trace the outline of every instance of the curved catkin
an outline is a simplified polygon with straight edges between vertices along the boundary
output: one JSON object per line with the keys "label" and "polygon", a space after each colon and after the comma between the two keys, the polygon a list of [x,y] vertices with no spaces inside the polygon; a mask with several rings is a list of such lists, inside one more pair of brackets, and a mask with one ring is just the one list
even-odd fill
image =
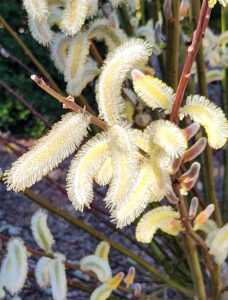
{"label": "curved catkin", "polygon": [[112,274],[110,266],[107,260],[102,259],[102,258],[95,255],[90,255],[81,259],[80,263],[80,267],[82,271],[91,271],[96,274],[96,275],[100,282],[106,282],[111,278]]}
{"label": "curved catkin", "polygon": [[181,120],[184,116],[189,116],[197,123],[204,127],[206,132],[208,136],[208,142],[211,147],[215,149],[218,149],[222,147],[226,144],[228,137],[228,121],[225,116],[222,110],[213,103],[204,97],[197,95],[187,97],[185,106],[180,109],[180,116]]}
{"label": "curved catkin", "polygon": [[104,241],[100,242],[97,246],[95,251],[95,255],[101,258],[106,261],[108,261],[108,257],[110,250],[110,244],[108,242]]}
{"label": "curved catkin", "polygon": [[66,82],[67,81],[75,79],[76,79],[81,76],[85,66],[89,52],[89,49],[90,43],[88,39],[88,35],[87,32],[79,32],[75,37],[71,39],[71,41],[69,45],[69,49],[68,54],[66,60],[66,66],[64,74]]}
{"label": "curved catkin", "polygon": [[52,252],[52,247],[55,242],[53,235],[51,233],[50,229],[48,228],[47,221],[47,213],[41,209],[40,209],[32,216],[31,223],[31,227],[33,235],[36,241],[40,248],[47,252]]}
{"label": "curved catkin", "polygon": [[40,21],[35,19],[30,16],[28,16],[28,25],[32,35],[35,40],[39,43],[44,46],[48,46],[50,45],[52,41],[54,36],[54,33],[51,29],[50,24],[46,21],[48,20],[42,20]]}
{"label": "curved catkin", "polygon": [[187,141],[181,129],[174,124],[167,120],[159,120],[157,121],[151,122],[149,126],[145,129],[145,134],[148,134],[149,137],[151,142],[158,145],[160,147],[172,158],[177,158],[183,155],[185,151],[187,148]]}
{"label": "curved catkin", "polygon": [[1,271],[1,275],[3,279],[3,284],[8,291],[13,295],[18,293],[23,287],[26,279],[28,270],[27,251],[23,241],[19,238],[14,238],[9,241],[7,249],[7,254],[3,261]]}
{"label": "curved catkin", "polygon": [[123,83],[126,78],[128,73],[133,67],[139,63],[146,63],[148,59],[152,52],[150,44],[140,39],[131,39],[120,46],[113,51],[106,59],[100,75],[98,83],[96,87],[96,93],[99,110],[101,116],[105,121],[109,125],[113,125],[119,122],[121,118],[121,114],[124,107],[124,100],[121,94],[122,92],[122,87]]}
{"label": "curved catkin", "polygon": [[68,52],[70,42],[70,38],[61,33],[59,33],[55,35],[50,46],[51,55],[51,59],[52,59],[57,69],[63,74],[66,66],[66,60]]}
{"label": "curved catkin", "polygon": [[133,82],[134,89],[137,94],[147,105],[153,109],[159,108],[164,110],[164,112],[168,114],[171,113],[174,99],[175,95],[173,89],[168,86],[160,80],[159,79],[152,76],[143,74],[142,72],[136,69],[137,70],[133,70],[131,74],[132,74]]}
{"label": "curved catkin", "polygon": [[136,238],[139,242],[146,243],[150,243],[153,238],[154,235],[158,229],[160,229],[172,235],[177,235],[181,230],[181,224],[179,220],[180,217],[179,212],[174,211],[173,207],[167,206],[163,206],[151,210],[142,217],[137,225],[136,230]]}
{"label": "curved catkin", "polygon": [[83,210],[86,205],[88,208],[93,199],[93,180],[105,160],[109,155],[109,140],[106,134],[98,134],[93,138],[89,140],[86,144],[82,146],[73,160],[70,167],[67,177],[67,192],[69,199],[72,203],[76,210],[84,211]]}
{"label": "curved catkin", "polygon": [[98,0],[86,0],[87,4],[87,18],[90,18],[94,16],[94,14],[95,16],[98,10]]}
{"label": "curved catkin", "polygon": [[73,153],[80,144],[87,133],[87,129],[90,121],[89,117],[81,113],[68,113],[62,117],[62,120],[55,124],[49,133],[38,141],[38,143],[29,151],[23,155],[13,164],[11,169],[5,173],[5,180],[8,190],[21,191],[31,186],[47,174],[68,156]]}
{"label": "curved catkin", "polygon": [[47,0],[23,0],[23,4],[26,10],[30,17],[39,21],[42,21],[47,19],[49,14],[49,10]]}
{"label": "curved catkin", "polygon": [[149,202],[160,201],[164,197],[170,186],[170,182],[169,175],[162,170],[158,162],[145,159],[143,163],[140,167],[136,178],[132,178],[131,182],[128,185],[128,189],[125,198],[121,202],[119,206],[114,210],[112,215],[117,224],[117,227],[122,227],[127,225],[131,223],[141,214],[148,204]]}
{"label": "curved catkin", "polygon": [[216,261],[219,265],[223,263],[225,260],[228,254],[228,223],[221,228],[216,230],[215,228],[214,233],[215,233],[213,236],[211,241],[210,242],[210,249],[209,253],[214,256]]}
{"label": "curved catkin", "polygon": [[104,200],[107,204],[110,209],[111,210],[120,204],[124,198],[128,188],[130,182],[136,171],[137,155],[137,149],[134,142],[133,132],[129,127],[123,125],[115,125],[110,128],[107,133],[110,138],[111,159],[113,167],[113,171],[112,178],[107,194]]}
{"label": "curved catkin", "polygon": [[109,287],[107,283],[103,283],[103,284],[97,287],[93,292],[90,297],[90,300],[105,300],[109,298],[112,292],[112,291]]}
{"label": "curved catkin", "polygon": [[61,23],[60,22],[60,27],[62,31],[68,35],[72,36],[76,34],[81,28],[85,21],[87,16],[88,8],[87,1],[85,0],[68,0],[64,2],[65,4],[64,10]]}
{"label": "curved catkin", "polygon": [[36,281],[39,286],[43,288],[48,286],[50,283],[50,266],[52,261],[53,260],[47,257],[41,257],[37,263],[35,270],[35,275]]}
{"label": "curved catkin", "polygon": [[53,259],[50,265],[50,282],[52,290],[52,295],[54,300],[64,300],[66,299],[67,291],[67,282],[66,275],[65,266],[62,260],[62,259],[57,257],[54,261]]}
{"label": "curved catkin", "polygon": [[74,96],[76,97],[80,95],[89,82],[93,81],[95,77],[99,74],[99,69],[98,69],[96,64],[92,62],[88,62],[84,67],[84,70],[73,79],[68,81],[66,90],[69,94]]}
{"label": "curved catkin", "polygon": [[110,296],[113,290],[114,290],[118,287],[124,276],[124,273],[120,272],[117,274],[106,283],[104,283],[98,287],[94,290],[90,297],[90,300],[104,300],[109,299]]}
{"label": "curved catkin", "polygon": [[136,272],[135,267],[134,268],[133,266],[129,268],[127,276],[123,279],[125,280],[123,280],[126,285],[127,289],[128,288],[134,283],[135,275]]}
{"label": "curved catkin", "polygon": [[123,30],[120,29],[111,25],[109,20],[105,19],[98,19],[96,20],[90,24],[88,32],[89,38],[93,39],[93,38],[99,41],[105,40],[104,41],[105,43],[108,48],[109,51],[112,51],[126,41],[127,37]]}
{"label": "curved catkin", "polygon": [[113,168],[112,161],[111,157],[107,157],[103,164],[101,166],[98,172],[95,177],[95,180],[99,185],[104,186],[109,184],[112,178],[113,174]]}

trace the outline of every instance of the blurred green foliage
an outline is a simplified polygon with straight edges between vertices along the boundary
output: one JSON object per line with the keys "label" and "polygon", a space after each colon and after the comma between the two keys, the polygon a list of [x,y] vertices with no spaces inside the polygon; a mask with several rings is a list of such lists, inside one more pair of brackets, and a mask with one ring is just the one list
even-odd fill
{"label": "blurred green foliage", "polygon": [[[51,123],[52,123],[58,120],[63,111],[61,107],[57,101],[52,100],[50,96],[37,87],[30,78],[30,73],[26,71],[18,64],[13,61],[10,57],[6,57],[0,53],[0,78],[10,86],[17,94],[21,96],[27,101]],[[58,73],[49,57],[49,51],[44,47],[38,44],[32,37],[27,26],[26,12],[22,7],[21,1],[17,0],[2,0],[0,3],[0,13],[10,25],[19,35],[22,40],[28,47],[39,61],[47,70],[63,90],[65,85],[63,81],[63,77]],[[45,129],[44,125],[33,117],[29,111],[20,104],[4,89],[0,85],[0,131],[3,132],[9,131],[18,135],[24,135],[35,138],[41,136]],[[36,73],[40,75],[37,69],[29,60],[15,41],[1,25],[0,30],[0,46],[11,53],[19,59]]]}

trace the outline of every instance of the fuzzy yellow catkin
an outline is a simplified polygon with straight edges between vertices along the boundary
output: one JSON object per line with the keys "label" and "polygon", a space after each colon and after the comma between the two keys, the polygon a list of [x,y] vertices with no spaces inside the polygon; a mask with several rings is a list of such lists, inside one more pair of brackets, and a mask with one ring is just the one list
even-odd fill
{"label": "fuzzy yellow catkin", "polygon": [[54,32],[51,29],[50,25],[47,20],[42,20],[40,21],[35,19],[30,16],[28,16],[28,25],[32,35],[35,40],[39,43],[44,46],[48,46],[50,45],[52,41],[54,36]]}
{"label": "fuzzy yellow catkin", "polygon": [[85,87],[86,87],[88,83],[92,81],[99,73],[99,69],[97,67],[96,63],[92,62],[94,61],[89,61],[84,67],[83,71],[79,74],[73,79],[68,81],[67,86],[67,90],[68,94],[72,95],[76,97],[80,95]]}
{"label": "fuzzy yellow catkin", "polygon": [[115,125],[110,128],[107,133],[110,138],[110,147],[111,159],[113,166],[113,170],[112,179],[110,183],[109,189],[106,196],[104,200],[107,204],[111,210],[118,205],[124,198],[130,182],[136,171],[137,155],[137,149],[134,142],[133,131],[127,125],[121,124],[123,125]]}
{"label": "fuzzy yellow catkin", "polygon": [[110,246],[108,242],[104,241],[100,242],[97,246],[95,251],[95,255],[101,258],[106,261],[108,261],[108,257],[110,249]]}
{"label": "fuzzy yellow catkin", "polygon": [[88,35],[87,32],[79,32],[76,36],[71,39],[71,41],[69,45],[68,54],[66,60],[66,65],[64,74],[66,82],[67,81],[77,79],[77,77],[81,76],[82,73],[85,67],[85,66],[89,52],[89,49],[90,43],[88,39]]}
{"label": "fuzzy yellow catkin", "polygon": [[149,126],[146,128],[145,132],[149,137],[150,141],[155,144],[162,148],[171,158],[177,158],[183,155],[185,151],[187,148],[187,141],[181,129],[174,124],[167,120],[160,120],[152,122],[151,122]]}
{"label": "fuzzy yellow catkin", "polygon": [[34,238],[41,249],[42,249],[47,252],[52,252],[52,247],[55,242],[54,238],[47,224],[47,212],[40,209],[32,216],[31,223],[31,227]]}
{"label": "fuzzy yellow catkin", "polygon": [[113,170],[112,161],[111,157],[107,157],[106,159],[100,168],[96,176],[95,175],[95,180],[99,185],[104,186],[109,184],[112,178],[113,174]]}
{"label": "fuzzy yellow catkin", "polygon": [[209,253],[214,256],[216,261],[218,264],[222,264],[225,260],[228,254],[228,223],[221,228],[216,230],[215,228],[214,233],[214,234],[210,243],[210,249]]}
{"label": "fuzzy yellow catkin", "polygon": [[158,229],[160,229],[169,234],[173,235],[177,235],[181,230],[181,224],[179,220],[180,216],[178,212],[174,211],[174,209],[170,206],[163,206],[151,210],[142,217],[137,225],[136,230],[136,239],[140,242],[146,243],[150,243],[154,235]]}
{"label": "fuzzy yellow catkin", "polygon": [[114,290],[118,287],[124,276],[124,273],[120,272],[117,274],[106,283],[104,283],[95,289],[91,295],[90,300],[104,300],[108,299],[112,292]]}
{"label": "fuzzy yellow catkin", "polygon": [[62,117],[62,120],[55,124],[49,133],[38,141],[38,142],[33,148],[23,155],[13,164],[11,169],[5,172],[4,179],[8,190],[13,190],[17,192],[22,191],[31,186],[47,174],[67,157],[74,152],[81,143],[87,133],[87,129],[90,122],[90,118],[82,113],[68,113]]}
{"label": "fuzzy yellow catkin", "polygon": [[3,279],[3,284],[7,290],[11,293],[11,295],[17,294],[23,288],[25,281],[27,277],[28,268],[27,251],[26,247],[24,245],[24,241],[19,238],[14,238],[9,241],[7,249],[7,254],[2,263],[1,270],[1,276]]}
{"label": "fuzzy yellow catkin", "polygon": [[112,51],[126,41],[127,37],[123,30],[113,26],[112,25],[109,20],[105,19],[97,19],[89,25],[89,31],[88,29],[89,38],[93,39],[93,38],[99,41],[105,40],[104,41],[105,43],[108,48],[109,51]]}
{"label": "fuzzy yellow catkin", "polygon": [[197,123],[204,127],[206,132],[208,136],[208,142],[211,147],[215,149],[218,149],[222,147],[226,144],[228,137],[228,121],[225,116],[224,112],[220,108],[210,101],[204,97],[197,95],[187,97],[186,104],[180,110],[180,119],[183,119],[184,116],[188,116],[192,119]]}
{"label": "fuzzy yellow catkin", "polygon": [[63,74],[66,66],[66,60],[68,52],[70,42],[70,38],[61,33],[59,33],[55,35],[52,41],[50,48],[51,54],[51,58],[53,61],[57,69]]}
{"label": "fuzzy yellow catkin", "polygon": [[136,64],[141,63],[146,63],[148,59],[152,52],[152,48],[150,44],[140,39],[131,39],[117,48],[111,53],[108,56],[104,63],[99,80],[96,87],[96,95],[99,108],[100,115],[105,121],[109,125],[114,125],[120,121],[122,112],[124,108],[124,100],[122,96],[122,87],[123,83],[126,78],[128,73]]}
{"label": "fuzzy yellow catkin", "polygon": [[67,175],[67,185],[66,187],[69,199],[72,203],[76,210],[84,211],[83,210],[85,206],[89,207],[93,199],[93,180],[96,176],[99,170],[103,163],[110,154],[109,151],[109,139],[105,133],[97,135],[93,138],[88,141],[85,145],[83,145],[73,160],[70,167],[69,171]]}
{"label": "fuzzy yellow catkin", "polygon": [[47,0],[23,0],[23,4],[27,12],[31,18],[41,21],[46,20],[49,14],[49,11],[48,4]]}
{"label": "fuzzy yellow catkin", "polygon": [[108,261],[103,259],[100,257],[96,255],[91,255],[83,257],[80,261],[80,267],[82,271],[91,271],[96,274],[96,275],[100,282],[106,282],[111,278],[112,274],[110,266]]}
{"label": "fuzzy yellow catkin", "polygon": [[50,282],[52,290],[52,295],[54,300],[64,300],[66,299],[67,291],[67,282],[65,266],[63,261],[61,257],[59,256],[57,256],[57,258],[53,260],[52,261],[50,264]]}
{"label": "fuzzy yellow catkin", "polygon": [[52,259],[51,259],[47,257],[43,257],[41,258],[40,258],[36,265],[35,271],[35,275],[36,281],[39,286],[43,288],[48,286],[50,283],[50,264],[51,266]]}
{"label": "fuzzy yellow catkin", "polygon": [[171,113],[174,99],[175,95],[173,89],[168,86],[160,80],[159,79],[154,77],[155,76],[146,75],[140,71],[136,69],[134,70],[133,70],[131,74],[133,79],[133,83],[134,89],[137,94],[147,105],[153,109],[159,108],[164,110],[164,112],[168,114]]}
{"label": "fuzzy yellow catkin", "polygon": [[68,1],[64,1],[64,9],[62,19],[60,26],[61,30],[68,35],[72,36],[76,34],[81,28],[85,21],[87,16],[88,8],[87,1],[83,0],[66,0]]}
{"label": "fuzzy yellow catkin", "polygon": [[164,197],[170,186],[170,181],[168,173],[162,170],[159,164],[156,160],[154,161],[145,159],[138,171],[136,178],[132,178],[131,182],[128,184],[128,188],[126,192],[126,196],[117,207],[112,214],[114,220],[120,228],[129,224],[133,222],[145,209],[149,202],[160,201]]}

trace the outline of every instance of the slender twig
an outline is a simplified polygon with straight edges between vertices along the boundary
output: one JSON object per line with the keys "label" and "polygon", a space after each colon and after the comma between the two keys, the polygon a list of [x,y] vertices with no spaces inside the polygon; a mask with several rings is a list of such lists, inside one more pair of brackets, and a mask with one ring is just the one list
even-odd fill
{"label": "slender twig", "polygon": [[[74,102],[74,98],[71,96],[65,97],[58,93],[54,90],[41,78],[35,75],[32,75],[31,77],[34,82],[41,88],[57,100],[61,103],[64,104],[64,108],[68,108],[76,112],[80,112],[84,113],[85,111],[85,110]],[[91,122],[95,125],[104,130],[108,129],[106,123],[102,121],[90,113],[88,112],[86,112],[91,118]]]}
{"label": "slender twig", "polygon": [[17,57],[14,55],[7,49],[1,45],[0,46],[1,55],[6,58],[10,58],[12,61],[16,63],[27,72],[30,74],[34,74],[36,72],[29,67]]}
{"label": "slender twig", "polygon": [[126,33],[130,36],[132,36],[134,34],[134,30],[130,22],[130,19],[128,11],[125,3],[122,4],[122,5],[118,7],[118,11],[120,16],[121,23]]}
{"label": "slender twig", "polygon": [[[209,203],[213,203],[215,208],[214,214],[216,223],[220,226],[222,226],[222,221],[220,209],[218,200],[216,194],[213,172],[213,161],[212,150],[208,144],[205,150],[202,155],[203,165],[202,172],[203,170],[203,176],[205,191],[205,197]],[[200,94],[208,98],[208,92],[206,78],[206,74],[204,58],[203,50],[202,45],[200,45],[196,58],[198,78],[199,78],[199,90]],[[199,18],[200,8],[200,0],[192,0],[192,14],[193,18],[192,19],[193,25],[196,26]]]}
{"label": "slender twig", "polygon": [[179,35],[180,31],[179,16],[179,11],[180,1],[178,0],[174,0],[176,1],[172,1],[172,9],[173,17],[167,21],[167,37],[166,58],[166,66],[165,75],[166,83],[170,86],[175,90],[176,90],[178,83],[178,79],[179,57]]}
{"label": "slender twig", "polygon": [[32,105],[27,102],[24,98],[20,96],[10,87],[2,80],[0,78],[0,86],[1,86],[9,93],[14,97],[16,101],[17,101],[25,107],[38,119],[42,122],[49,128],[51,128],[51,124],[38,112],[34,109]]}
{"label": "slender twig", "polygon": [[160,1],[158,0],[153,0],[151,1],[152,11],[152,17],[154,25],[156,24],[159,19],[160,3]]}
{"label": "slender twig", "polygon": [[203,0],[203,1],[200,13],[199,21],[196,29],[194,32],[191,45],[188,47],[188,51],[179,83],[177,88],[175,101],[172,113],[170,117],[171,121],[175,123],[178,123],[178,117],[179,111],[185,92],[190,75],[191,69],[194,61],[202,40],[206,27],[207,27],[211,12],[211,10],[208,5],[208,0]]}
{"label": "slender twig", "polygon": [[104,63],[102,58],[94,43],[92,41],[91,43],[90,50],[93,56],[99,64],[101,67],[103,64]]}

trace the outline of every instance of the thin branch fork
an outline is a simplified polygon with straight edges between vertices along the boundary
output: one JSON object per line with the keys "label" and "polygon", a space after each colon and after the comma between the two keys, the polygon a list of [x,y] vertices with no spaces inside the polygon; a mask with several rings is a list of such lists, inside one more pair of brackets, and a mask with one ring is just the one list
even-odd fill
{"label": "thin branch fork", "polygon": [[[75,112],[78,112],[85,113],[85,110],[74,102],[74,97],[71,96],[65,97],[60,94],[54,90],[41,78],[35,75],[32,75],[31,78],[38,86],[49,94],[64,105],[64,108],[68,108]],[[92,123],[103,130],[106,130],[108,127],[105,122],[102,121],[90,113],[86,111],[86,115],[87,114],[90,116],[91,120]]]}
{"label": "thin branch fork", "polygon": [[200,13],[199,21],[196,29],[193,35],[192,42],[188,49],[187,57],[185,61],[183,69],[176,93],[176,96],[173,109],[170,119],[173,122],[177,124],[178,122],[178,116],[180,107],[183,100],[184,94],[190,77],[190,73],[192,68],[193,63],[195,59],[201,43],[205,30],[208,24],[210,18],[211,10],[208,4],[208,0],[203,0],[203,1]]}

